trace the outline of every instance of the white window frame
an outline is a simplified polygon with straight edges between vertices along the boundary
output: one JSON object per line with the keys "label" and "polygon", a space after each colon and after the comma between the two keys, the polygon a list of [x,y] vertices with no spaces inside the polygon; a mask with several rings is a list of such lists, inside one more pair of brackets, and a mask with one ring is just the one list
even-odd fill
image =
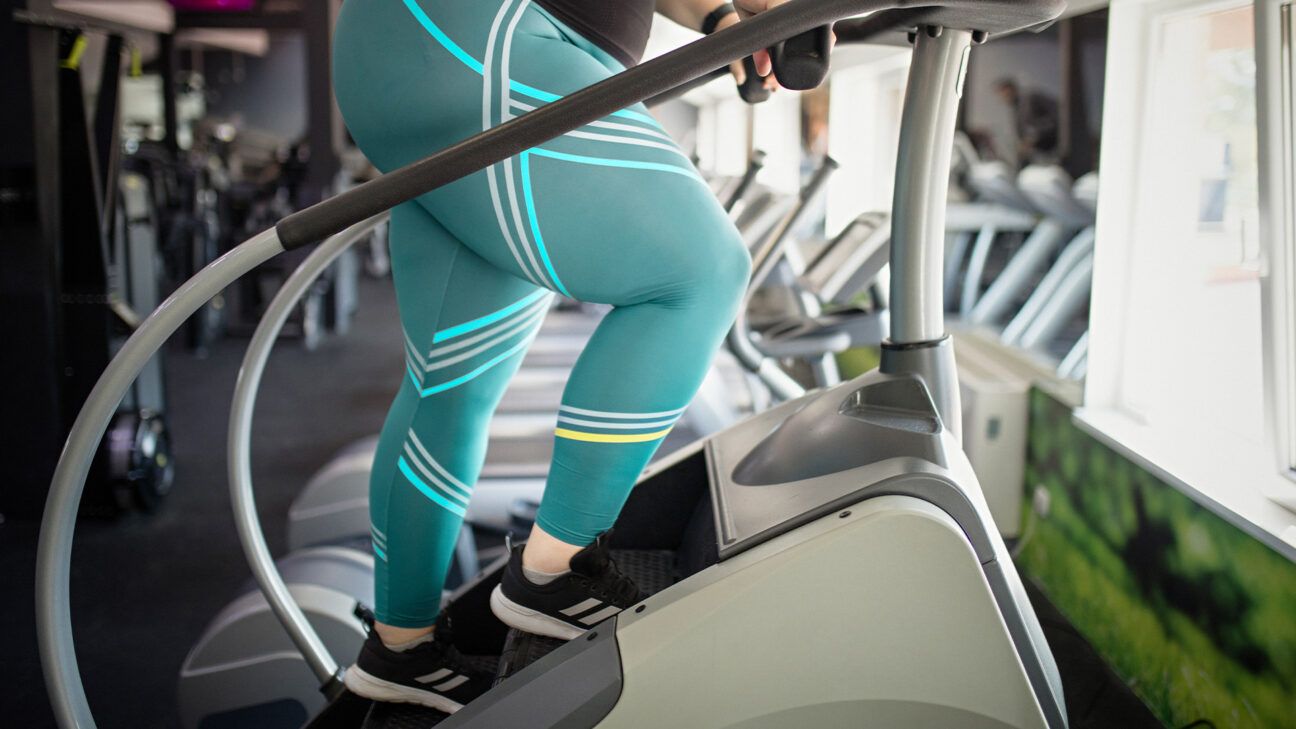
{"label": "white window frame", "polygon": [[1154,34],[1159,22],[1169,16],[1245,7],[1239,0],[1112,0],[1110,13],[1100,192],[1091,319],[1089,365],[1083,406],[1077,413],[1077,422],[1085,429],[1226,518],[1296,559],[1296,484],[1288,479],[1296,454],[1296,351],[1296,301],[1296,251],[1293,247],[1292,126],[1291,27],[1281,28],[1275,19],[1294,0],[1255,0],[1258,140],[1261,165],[1261,242],[1265,356],[1265,396],[1268,413],[1268,444],[1224,443],[1212,454],[1184,447],[1172,435],[1153,428],[1125,408],[1122,394],[1125,324],[1131,288],[1139,283],[1129,279],[1132,236],[1137,224],[1139,179],[1151,172],[1140,170],[1145,98],[1150,86]]}
{"label": "white window frame", "polygon": [[[1296,3],[1291,0],[1260,0],[1256,5],[1257,105],[1262,249],[1266,268],[1262,283],[1262,298],[1265,321],[1266,368],[1265,374],[1269,408],[1269,433],[1280,472],[1296,482]],[[1295,482],[1285,503],[1296,504]]]}

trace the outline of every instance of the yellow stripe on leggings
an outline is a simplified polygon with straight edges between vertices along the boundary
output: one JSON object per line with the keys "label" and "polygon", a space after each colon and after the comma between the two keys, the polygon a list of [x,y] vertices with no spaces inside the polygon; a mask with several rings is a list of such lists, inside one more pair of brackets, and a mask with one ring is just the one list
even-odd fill
{"label": "yellow stripe on leggings", "polygon": [[557,428],[554,433],[558,437],[587,442],[616,443],[629,443],[646,442],[659,439],[667,435],[673,428],[667,428],[657,432],[642,434],[613,434],[589,433],[561,428]]}

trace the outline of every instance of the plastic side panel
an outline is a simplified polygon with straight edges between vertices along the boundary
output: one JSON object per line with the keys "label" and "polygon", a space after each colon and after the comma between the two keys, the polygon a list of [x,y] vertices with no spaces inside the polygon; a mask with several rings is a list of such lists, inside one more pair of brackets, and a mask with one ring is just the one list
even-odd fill
{"label": "plastic side panel", "polygon": [[620,700],[600,727],[615,728],[651,726],[767,728],[797,726],[832,727],[1046,727],[1043,716],[980,565],[958,525],[937,507],[911,497],[887,496],[856,504],[844,519],[834,514],[730,558],[647,601],[643,614],[622,614],[618,632],[625,682]]}

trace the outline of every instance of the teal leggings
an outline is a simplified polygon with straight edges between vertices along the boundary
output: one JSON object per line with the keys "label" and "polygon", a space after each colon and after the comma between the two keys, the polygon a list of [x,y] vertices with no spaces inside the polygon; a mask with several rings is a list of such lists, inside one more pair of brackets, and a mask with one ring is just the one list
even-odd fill
{"label": "teal leggings", "polygon": [[[537,523],[548,533],[573,545],[586,545],[612,525],[637,477],[692,398],[738,309],[751,265],[740,236],[691,163],[644,107],[629,108],[393,209],[390,235],[396,291],[405,338],[406,373],[380,436],[370,493],[378,620],[399,627],[421,627],[435,621],[453,548],[484,458],[489,420],[556,293],[613,306],[575,364],[556,417],[555,450]],[[381,170],[389,171],[623,70],[618,61],[527,0],[346,0],[337,23],[333,72],[337,101],[357,145]]]}

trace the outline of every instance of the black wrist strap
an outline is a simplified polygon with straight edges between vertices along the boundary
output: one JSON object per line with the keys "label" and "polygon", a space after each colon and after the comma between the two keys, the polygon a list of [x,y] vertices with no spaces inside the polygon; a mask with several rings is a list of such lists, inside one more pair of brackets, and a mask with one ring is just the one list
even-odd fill
{"label": "black wrist strap", "polygon": [[702,25],[701,32],[705,35],[710,35],[715,31],[718,24],[722,19],[731,14],[737,12],[732,3],[727,2],[718,6],[706,16]]}

